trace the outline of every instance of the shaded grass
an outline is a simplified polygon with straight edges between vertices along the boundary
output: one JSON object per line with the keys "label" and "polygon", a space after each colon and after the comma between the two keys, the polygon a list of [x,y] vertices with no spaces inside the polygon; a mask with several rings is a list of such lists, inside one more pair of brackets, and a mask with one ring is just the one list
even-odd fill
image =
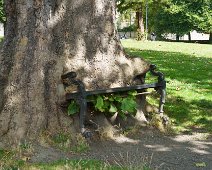
{"label": "shaded grass", "polygon": [[121,168],[114,166],[109,166],[99,161],[95,160],[61,160],[53,163],[47,164],[45,163],[41,164],[37,164],[26,166],[25,165],[24,169],[34,169],[36,168],[40,170],[49,170],[64,169],[68,169],[79,170],[77,169],[84,170],[92,169],[95,170],[101,169],[108,170],[121,170]]}
{"label": "shaded grass", "polygon": [[[61,170],[65,169],[76,170],[118,170],[127,170],[130,168],[116,165],[110,165],[101,161],[95,160],[72,160],[66,159],[68,160],[60,160],[50,163],[33,163],[35,164],[25,162],[21,160],[10,160],[10,163],[0,164],[0,169],[3,170],[20,170],[18,169],[27,170]],[[142,170],[150,170],[150,168],[146,166],[141,166],[137,167],[133,167],[129,169]]]}
{"label": "shaded grass", "polygon": [[[107,159],[103,161],[92,159],[87,160],[85,159],[63,159],[52,162],[44,162],[30,163],[30,156],[29,159],[25,159],[27,155],[21,155],[21,153],[25,150],[19,151],[21,150],[11,150],[1,149],[0,147],[0,170],[61,170],[65,169],[69,170],[126,170],[130,169],[137,170],[150,170],[149,166],[147,164],[135,165],[131,162],[127,162],[127,166],[124,162],[122,163],[117,163],[122,160],[121,159],[114,157],[115,162],[112,162],[108,160]],[[60,138],[59,141],[61,140]]]}
{"label": "shaded grass", "polygon": [[3,149],[0,148],[0,169],[3,170],[10,170],[14,169],[15,170],[24,165],[24,161],[19,159],[16,159],[16,155],[15,157],[16,153],[13,151],[11,151]]}
{"label": "shaded grass", "polygon": [[[47,164],[46,163],[42,164],[33,165],[29,166],[24,166],[26,167],[22,169],[33,169],[33,170],[37,168],[37,169],[42,170],[55,170],[62,169],[83,170],[128,170],[129,168],[121,166],[112,166],[102,162],[95,160],[61,160],[53,163]],[[143,166],[145,167],[133,168],[131,169],[138,170],[150,170],[150,168]]]}
{"label": "shaded grass", "polygon": [[99,169],[121,170],[121,168],[115,166],[111,166],[107,165],[102,162],[95,160],[70,160],[66,159],[68,160],[60,160],[50,163],[40,163],[32,164],[21,161],[22,162],[21,164],[17,162],[20,162],[20,160],[14,160],[9,163],[1,165],[0,164],[0,169],[4,170],[8,170],[12,169],[16,170],[20,169],[25,170],[46,170],[71,169],[75,170],[82,169],[80,170],[91,169]]}
{"label": "shaded grass", "polygon": [[194,44],[179,43],[161,42],[139,42],[131,40],[126,40],[122,42],[128,53],[136,56],[140,56],[148,61],[157,65],[160,70],[165,74],[167,82],[167,101],[165,107],[165,111],[169,116],[172,120],[174,126],[177,131],[188,131],[195,130],[199,129],[207,131],[212,132],[212,45]]}

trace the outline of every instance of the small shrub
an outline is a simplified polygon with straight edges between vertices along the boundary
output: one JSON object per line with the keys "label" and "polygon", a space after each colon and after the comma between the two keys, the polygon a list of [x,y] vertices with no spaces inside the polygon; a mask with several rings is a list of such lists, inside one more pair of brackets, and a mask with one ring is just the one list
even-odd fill
{"label": "small shrub", "polygon": [[[117,112],[119,116],[123,118],[124,119],[126,119],[126,114],[133,114],[133,116],[136,112],[137,105],[136,100],[137,91],[129,91],[128,93],[124,95],[118,94],[113,94],[99,95],[89,96],[89,98],[87,100],[91,102],[93,105],[93,109],[97,111],[104,112],[104,113],[112,115]],[[79,113],[79,107],[75,101],[71,101],[71,102],[68,108],[68,114],[71,115],[76,114],[78,111]]]}

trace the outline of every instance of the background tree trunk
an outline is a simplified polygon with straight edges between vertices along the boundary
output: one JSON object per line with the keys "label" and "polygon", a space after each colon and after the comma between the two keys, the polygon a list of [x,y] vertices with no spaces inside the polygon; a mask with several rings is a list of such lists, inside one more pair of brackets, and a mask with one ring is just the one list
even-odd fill
{"label": "background tree trunk", "polygon": [[176,34],[176,41],[179,41],[180,39],[180,38],[179,34]]}
{"label": "background tree trunk", "polygon": [[212,32],[210,32],[209,39],[209,43],[212,44]]}
{"label": "background tree trunk", "polygon": [[142,4],[139,10],[138,8],[138,12],[137,10],[136,15],[137,27],[140,31],[142,35],[143,34],[145,33],[144,24],[143,13]]}
{"label": "background tree trunk", "polygon": [[28,139],[32,140],[36,139],[43,130],[57,131],[63,128],[71,128],[69,127],[64,127],[64,120],[68,119],[61,110],[59,103],[63,91],[60,78],[63,73],[67,71],[76,71],[78,74],[78,78],[85,82],[87,88],[92,89],[108,87],[123,86],[130,83],[134,76],[144,72],[148,69],[148,64],[141,60],[136,58],[131,59],[125,55],[118,39],[114,25],[115,13],[115,1],[97,0],[92,1],[82,0],[54,0],[50,1],[32,0],[22,1],[6,0],[5,4],[7,20],[5,38],[3,47],[0,58],[0,135],[1,143],[13,144],[17,144],[24,139]]}
{"label": "background tree trunk", "polygon": [[188,32],[188,41],[191,42],[191,32]]}

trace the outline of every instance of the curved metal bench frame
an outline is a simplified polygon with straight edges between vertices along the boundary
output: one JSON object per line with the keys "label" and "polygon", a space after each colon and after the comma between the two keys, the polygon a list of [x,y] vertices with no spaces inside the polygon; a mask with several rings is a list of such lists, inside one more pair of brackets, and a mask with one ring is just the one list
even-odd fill
{"label": "curved metal bench frame", "polygon": [[[80,106],[80,130],[83,136],[86,137],[90,137],[91,133],[85,129],[85,117],[87,113],[87,101],[86,97],[91,95],[102,94],[107,94],[112,93],[123,92],[133,90],[140,91],[145,89],[152,88],[156,90],[159,93],[160,97],[158,114],[163,118],[163,108],[165,103],[166,91],[166,82],[163,73],[159,72],[156,71],[156,65],[151,64],[149,69],[150,73],[154,76],[158,76],[158,81],[155,83],[149,84],[145,84],[130,86],[113,88],[92,90],[91,91],[87,90],[86,89],[84,84],[81,80],[77,79],[76,80],[77,75],[76,72],[70,72],[61,76],[61,78],[65,87],[65,88],[71,85],[76,85],[77,87],[77,92],[69,93],[66,94],[66,99],[67,101],[72,100],[74,99]],[[146,73],[144,73],[142,78],[145,79]]]}

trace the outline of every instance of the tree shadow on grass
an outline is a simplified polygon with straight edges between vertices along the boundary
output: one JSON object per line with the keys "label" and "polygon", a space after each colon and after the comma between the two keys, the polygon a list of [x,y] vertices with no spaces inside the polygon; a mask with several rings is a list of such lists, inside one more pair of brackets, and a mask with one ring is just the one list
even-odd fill
{"label": "tree shadow on grass", "polygon": [[211,120],[212,114],[211,110],[212,112],[211,106],[212,102],[211,101],[195,99],[190,102],[188,102],[179,97],[175,97],[171,96],[167,100],[165,111],[173,121],[173,124],[180,128],[185,130],[186,132],[190,131],[195,132],[207,132],[212,133],[212,118]]}
{"label": "tree shadow on grass", "polygon": [[175,126],[182,127],[193,130],[197,127],[200,127],[211,132],[212,132],[212,92],[212,69],[211,65],[212,61],[212,58],[198,57],[193,55],[189,55],[182,53],[171,52],[155,51],[142,50],[132,49],[127,49],[127,52],[131,54],[136,56],[140,56],[152,63],[156,64],[160,70],[165,74],[167,82],[167,101],[165,107],[165,112],[173,119]]}
{"label": "tree shadow on grass", "polygon": [[[166,136],[158,131],[142,128],[139,133],[140,134],[136,134],[136,138],[141,142],[135,144],[129,143],[116,143],[113,141],[107,141],[95,143],[91,145],[92,149],[88,154],[89,157],[95,159],[99,159],[107,162],[108,163],[117,165],[123,167],[131,167],[128,169],[142,169],[140,165],[145,165],[151,169],[170,170],[168,169],[174,170],[183,169],[190,170],[203,169],[208,170],[212,168],[211,155],[212,157],[212,143],[210,139],[203,139],[201,134],[191,133],[193,134],[184,134],[172,136]],[[135,138],[132,134],[131,135],[132,138]]]}
{"label": "tree shadow on grass", "polygon": [[[212,83],[212,68],[211,66],[212,62],[212,58],[198,57],[182,53],[157,51],[145,50],[140,51],[135,49],[127,49],[127,51],[136,56],[140,56],[146,60],[157,65],[160,70],[165,73],[166,77],[168,77],[171,79],[176,79],[182,82],[189,83],[196,85],[205,86],[203,87],[209,88],[209,82],[210,83]],[[211,91],[212,87],[210,87]]]}
{"label": "tree shadow on grass", "polygon": [[[136,134],[132,133],[130,134],[130,138],[135,139],[140,141],[134,144],[127,142],[119,143],[112,140],[95,140],[90,143],[90,150],[85,153],[75,153],[67,152],[62,154],[57,150],[48,147],[42,146],[40,149],[41,151],[32,156],[31,162],[46,162],[50,163],[59,159],[70,160],[98,160],[102,161],[107,165],[114,165],[121,169],[133,169],[137,170],[144,169],[144,167],[148,167],[145,169],[170,170],[196,170],[200,169],[207,170],[211,170],[212,166],[212,140],[211,136],[205,138],[200,134],[183,134],[171,136],[167,136],[155,130],[143,127]],[[105,167],[105,169],[111,169],[109,168]]]}

